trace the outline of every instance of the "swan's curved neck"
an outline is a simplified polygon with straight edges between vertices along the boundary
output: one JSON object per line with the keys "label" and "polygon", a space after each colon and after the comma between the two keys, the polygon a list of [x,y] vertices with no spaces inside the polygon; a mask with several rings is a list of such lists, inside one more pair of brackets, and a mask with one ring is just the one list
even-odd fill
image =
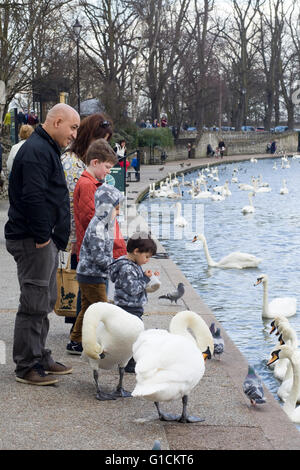
{"label": "swan's curved neck", "polygon": [[[172,318],[169,329],[170,333],[185,336],[195,341],[199,349],[203,352],[207,349],[208,345],[211,350],[211,355],[213,352],[213,341],[211,333],[207,325],[204,321],[199,315],[194,312],[190,311],[183,311],[178,314]],[[192,330],[194,337],[188,330],[188,328]]]}
{"label": "swan's curved neck", "polygon": [[283,407],[284,411],[288,412],[290,411],[294,411],[297,402],[300,384],[300,365],[299,356],[296,352],[289,357],[292,366],[293,372],[293,383],[292,388],[288,397]]}
{"label": "swan's curved neck", "polygon": [[205,254],[207,260],[208,266],[217,266],[217,264],[211,257],[208,248],[207,244],[206,239],[203,239],[202,241]]}

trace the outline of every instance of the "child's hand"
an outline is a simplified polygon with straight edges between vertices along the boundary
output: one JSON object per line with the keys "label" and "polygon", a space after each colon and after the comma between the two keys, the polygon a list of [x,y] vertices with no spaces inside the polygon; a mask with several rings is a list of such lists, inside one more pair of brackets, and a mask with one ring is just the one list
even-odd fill
{"label": "child's hand", "polygon": [[152,270],[146,270],[144,273],[146,276],[150,278],[152,275]]}
{"label": "child's hand", "polygon": [[155,271],[154,274],[155,276],[159,276],[160,274],[160,272],[159,271]]}

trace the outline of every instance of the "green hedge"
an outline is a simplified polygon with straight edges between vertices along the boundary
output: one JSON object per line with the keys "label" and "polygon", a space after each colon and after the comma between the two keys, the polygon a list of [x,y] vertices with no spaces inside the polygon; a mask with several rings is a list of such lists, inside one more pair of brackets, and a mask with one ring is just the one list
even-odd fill
{"label": "green hedge", "polygon": [[127,150],[129,151],[139,147],[172,147],[174,144],[174,140],[172,132],[169,128],[140,128],[136,126],[132,125],[125,128],[119,129],[113,134],[110,144],[114,147],[115,143],[120,141],[121,139],[125,139],[126,143]]}
{"label": "green hedge", "polygon": [[174,141],[172,133],[169,128],[143,128],[138,130],[138,147],[153,147],[157,146],[164,147],[171,147],[174,145]]}

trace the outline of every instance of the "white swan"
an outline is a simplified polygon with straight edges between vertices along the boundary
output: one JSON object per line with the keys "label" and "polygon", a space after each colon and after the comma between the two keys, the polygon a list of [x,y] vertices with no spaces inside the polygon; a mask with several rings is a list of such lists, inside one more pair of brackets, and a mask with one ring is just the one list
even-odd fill
{"label": "white swan", "polygon": [[296,407],[297,399],[300,386],[300,355],[298,350],[296,350],[289,346],[283,345],[278,349],[272,352],[272,356],[267,365],[271,364],[280,358],[288,358],[291,363],[293,371],[293,382],[292,387],[287,398],[283,406],[283,410],[291,420],[296,423],[300,423],[300,406]]}
{"label": "white swan", "polygon": [[[289,323],[290,322],[280,322],[278,325],[276,334],[279,335],[279,342],[277,345],[279,348],[282,344],[286,344],[296,348],[298,343],[297,342],[297,336],[292,332],[294,331]],[[279,359],[275,364],[274,371],[274,375],[278,380],[283,381],[286,375],[289,362],[287,358],[283,359]],[[273,346],[273,351],[275,348]]]}
{"label": "white swan", "polygon": [[184,227],[188,225],[188,223],[185,218],[181,215],[181,209],[182,207],[180,202],[177,202],[175,206],[176,206],[176,215],[174,219],[174,225],[180,227]]}
{"label": "white swan", "polygon": [[283,194],[288,194],[289,191],[286,185],[286,181],[287,180],[283,179],[283,186],[284,187],[280,188],[280,194],[285,195]]}
{"label": "white swan", "polygon": [[242,208],[242,212],[243,214],[254,213],[255,211],[255,209],[253,205],[253,202],[252,197],[256,194],[254,193],[248,193],[249,203],[249,205],[247,205]]}
{"label": "white swan", "polygon": [[[277,391],[277,394],[281,400],[285,402],[291,390],[293,381],[293,371],[292,366],[289,360],[286,358],[280,360],[284,361],[279,374],[283,374],[283,377],[281,378],[282,382],[280,386]],[[281,345],[285,344],[296,350],[298,349],[298,341],[296,331],[290,326],[284,328],[281,333],[279,340]],[[300,387],[298,391],[297,402],[300,402]],[[275,376],[276,369],[276,365],[279,361],[276,361],[274,371]]]}
{"label": "white swan", "polygon": [[[97,393],[96,398],[101,401],[114,399],[119,396],[126,397],[132,395],[125,391],[122,386],[124,371],[125,367],[132,355],[132,346],[140,334],[144,329],[144,324],[138,317],[129,313],[117,306],[109,303],[97,302],[88,307],[85,313],[83,321],[82,334],[83,359],[88,361],[93,371]],[[98,369],[111,369],[118,366],[120,378],[119,383],[115,391],[112,395],[104,392],[100,389],[98,378]]]}
{"label": "white swan", "polygon": [[[170,322],[169,331],[158,329],[149,329],[140,334],[133,346],[133,356],[136,362],[136,385],[132,393],[133,397],[141,397],[154,402],[158,412],[159,419],[164,421],[195,422],[202,421],[202,419],[187,415],[187,399],[188,395],[201,379],[205,371],[204,356],[211,357],[214,349],[213,338],[207,325],[199,315],[191,311],[183,311],[176,314]],[[183,406],[181,417],[162,413],[159,407],[159,401],[172,401],[181,398]],[[192,329],[194,336],[187,329]]]}
{"label": "white swan", "polygon": [[278,170],[276,161],[275,160],[273,167],[271,167],[275,170]]}
{"label": "white swan", "polygon": [[297,299],[294,297],[284,297],[280,298],[280,297],[274,299],[268,304],[268,277],[266,274],[262,274],[258,279],[257,277],[257,282],[254,284],[255,286],[261,283],[263,284],[264,292],[263,299],[263,303],[262,318],[274,318],[278,316],[282,316],[289,317],[296,313],[297,305]]}
{"label": "white swan", "polygon": [[257,267],[262,260],[251,254],[239,252],[233,252],[223,258],[219,262],[215,262],[211,257],[209,253],[207,244],[205,236],[203,234],[199,234],[194,237],[193,242],[197,241],[198,239],[202,241],[207,261],[208,266],[212,267],[227,268],[234,268],[238,269],[249,268]]}

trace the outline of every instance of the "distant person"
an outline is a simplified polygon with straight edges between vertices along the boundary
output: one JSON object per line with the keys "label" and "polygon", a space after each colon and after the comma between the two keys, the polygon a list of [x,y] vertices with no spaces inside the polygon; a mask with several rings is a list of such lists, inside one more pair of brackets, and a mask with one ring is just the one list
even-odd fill
{"label": "distant person", "polygon": [[226,149],[225,144],[223,140],[221,140],[218,145],[220,153],[221,158],[223,158],[225,150]]}
{"label": "distant person", "polygon": [[188,159],[191,158],[191,153],[192,147],[191,143],[188,143],[187,145],[188,155]]}
{"label": "distant person", "polygon": [[208,144],[207,147],[207,156],[209,157],[213,157],[215,154],[215,152],[212,147],[211,144]]}
{"label": "distant person", "polygon": [[155,128],[161,127],[160,126],[160,125],[158,121],[158,119],[154,119],[153,126]]}
{"label": "distant person", "polygon": [[161,127],[167,127],[168,124],[167,119],[166,117],[162,117],[161,122]]}
{"label": "distant person", "polygon": [[271,143],[270,141],[267,145],[266,150],[267,153],[271,153]]}
{"label": "distant person", "polygon": [[58,264],[58,252],[66,248],[70,232],[70,218],[69,197],[64,174],[60,159],[61,150],[69,145],[76,137],[81,118],[74,108],[60,102],[49,110],[43,125],[39,125],[17,152],[10,176],[8,221],[5,226],[6,248],[16,261],[20,291],[20,297],[15,323],[13,347],[13,358],[16,365],[16,381],[33,385],[51,385],[58,381],[53,375],[71,374],[72,368],[54,361],[50,350],[45,347],[49,329],[48,314],[53,311],[57,297],[56,277]]}
{"label": "distant person", "polygon": [[27,119],[26,121],[25,115],[22,110],[20,110],[17,115],[19,130],[22,125],[27,124]]}
{"label": "distant person", "polygon": [[277,145],[276,141],[274,141],[271,143],[271,147],[270,151],[271,149],[271,154],[274,154],[275,153],[277,148]]}
{"label": "distant person", "polygon": [[34,131],[33,127],[27,124],[21,126],[19,133],[20,141],[12,146],[7,160],[7,169],[9,174],[10,174],[16,154],[21,147]]}
{"label": "distant person", "polygon": [[39,120],[37,116],[34,111],[35,110],[31,110],[30,114],[28,115],[28,119],[27,121],[29,125],[34,126],[38,124],[39,122]]}
{"label": "distant person", "polygon": [[[118,162],[121,167],[124,167],[124,156],[125,158],[127,151],[126,146],[126,142],[123,138],[122,140],[115,144],[114,150],[116,153],[118,158]],[[126,170],[127,172],[127,168],[130,166],[130,162],[126,160]]]}
{"label": "distant person", "polygon": [[11,121],[11,117],[10,112],[8,112],[5,114],[4,123],[3,121],[4,129],[4,133],[10,134],[8,133],[10,133]]}

